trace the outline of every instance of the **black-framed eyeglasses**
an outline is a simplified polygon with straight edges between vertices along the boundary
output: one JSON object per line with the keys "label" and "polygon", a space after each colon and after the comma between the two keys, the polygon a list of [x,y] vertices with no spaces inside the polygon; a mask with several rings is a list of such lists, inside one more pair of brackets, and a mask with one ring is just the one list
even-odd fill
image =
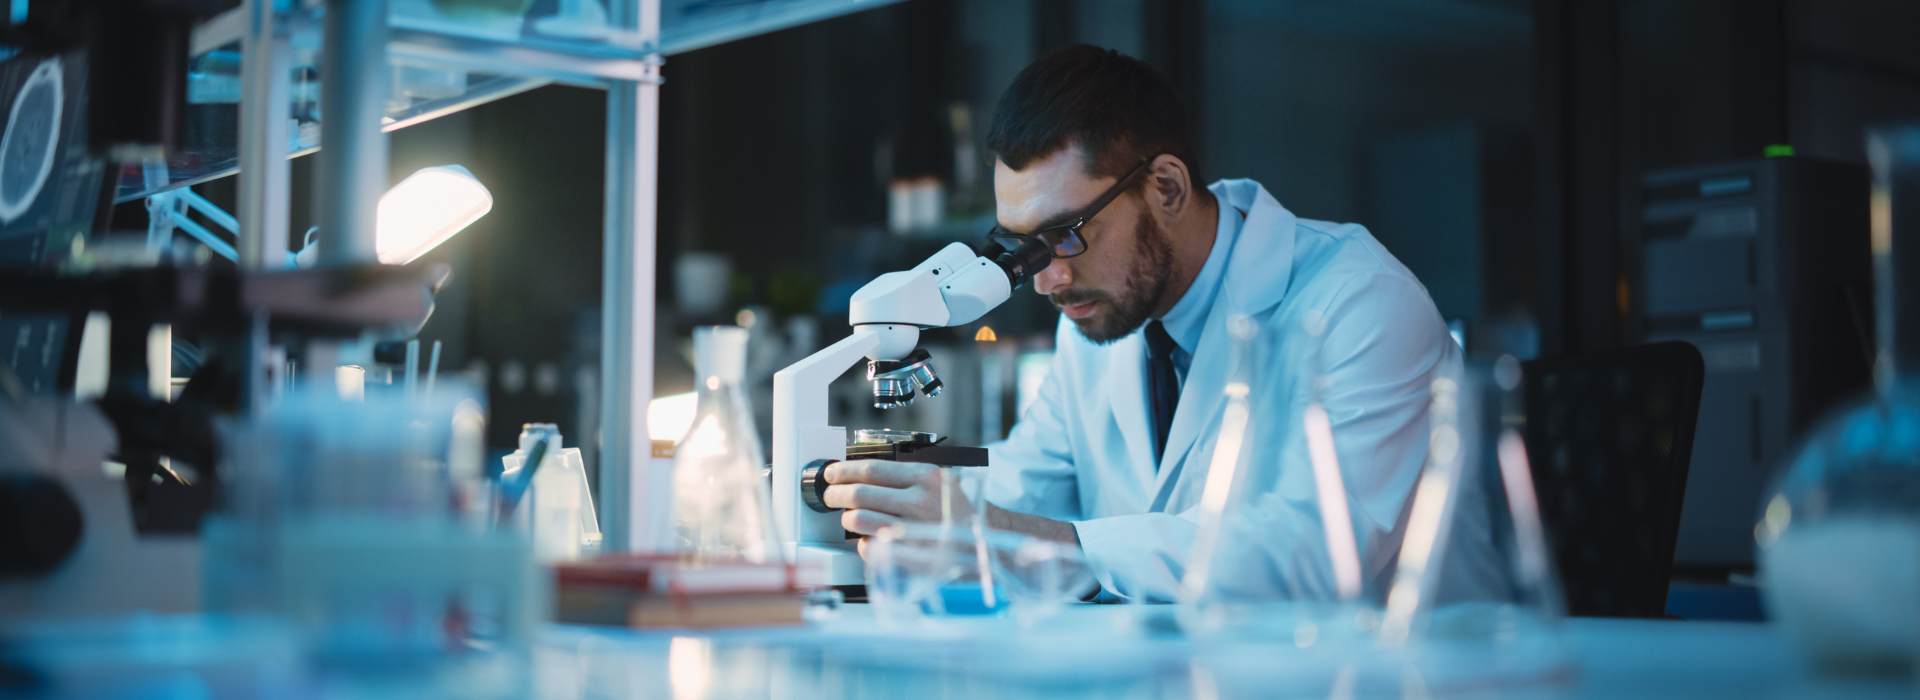
{"label": "black-framed eyeglasses", "polygon": [[1155,160],[1150,158],[1139,165],[1109,189],[1065,223],[1040,229],[1030,234],[1018,234],[1010,232],[996,224],[986,235],[989,240],[1008,250],[1015,250],[1031,237],[1037,236],[1048,245],[1048,250],[1053,258],[1071,258],[1085,253],[1088,245],[1080,230],[1132,184]]}

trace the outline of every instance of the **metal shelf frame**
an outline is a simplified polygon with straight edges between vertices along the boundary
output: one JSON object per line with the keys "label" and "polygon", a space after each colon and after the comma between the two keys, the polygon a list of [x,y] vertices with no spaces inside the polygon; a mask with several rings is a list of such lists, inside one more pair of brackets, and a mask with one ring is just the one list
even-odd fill
{"label": "metal shelf frame", "polygon": [[[891,4],[897,0],[606,0],[609,30],[597,39],[491,38],[388,14],[386,0],[250,0],[198,26],[190,50],[195,56],[238,43],[242,52],[238,156],[237,251],[246,270],[283,267],[289,240],[290,158],[313,150],[288,151],[295,44],[321,32],[322,98],[330,118],[321,120],[320,172],[322,265],[372,262],[374,209],[388,164],[382,131],[392,131],[555,82],[607,90],[607,112],[598,513],[608,552],[646,548],[663,510],[651,494],[663,494],[668,475],[654,469],[645,411],[652,395],[659,107],[663,56]],[[381,115],[379,105],[389,64],[473,71],[497,76],[456,97],[421,103],[402,113]],[[255,397],[262,396],[267,367],[285,354],[256,338],[248,384]],[[227,170],[121,197],[131,199],[227,175]],[[663,3],[672,9],[676,25],[663,36]],[[327,347],[307,364],[322,367]]]}
{"label": "metal shelf frame", "polygon": [[[606,143],[601,430],[599,511],[609,552],[645,547],[656,508],[647,496],[665,475],[652,475],[651,442],[644,416],[652,393],[652,373],[658,136],[660,0],[609,0],[609,20],[615,30],[600,43],[491,40],[388,21],[385,0],[331,0],[323,47],[324,95],[331,118],[322,122],[321,177],[322,249],[333,263],[372,262],[373,208],[379,189],[364,193],[357,174],[379,172],[375,187],[384,186],[387,156],[379,133],[463,109],[503,95],[489,94],[449,103],[384,125],[376,110],[352,104],[375,102],[388,62],[468,69],[526,79],[512,85],[517,93],[548,82],[593,86],[608,90]],[[291,189],[287,149],[294,34],[299,29],[311,30],[316,13],[287,0],[250,0],[241,7],[202,25],[193,38],[196,49],[212,49],[238,41],[242,46],[238,203],[240,262],[248,270],[284,267]],[[261,387],[272,350],[261,347],[248,384]],[[368,37],[368,24],[378,22],[386,37]]]}

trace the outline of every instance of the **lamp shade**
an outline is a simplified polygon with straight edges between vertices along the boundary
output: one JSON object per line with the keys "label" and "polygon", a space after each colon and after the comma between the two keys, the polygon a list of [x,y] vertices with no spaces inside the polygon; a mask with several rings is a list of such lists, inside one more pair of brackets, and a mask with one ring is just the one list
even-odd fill
{"label": "lamp shade", "polygon": [[420,257],[489,212],[493,202],[490,192],[464,167],[457,165],[423,167],[382,195],[377,211],[376,240],[378,260],[385,264],[406,264]]}

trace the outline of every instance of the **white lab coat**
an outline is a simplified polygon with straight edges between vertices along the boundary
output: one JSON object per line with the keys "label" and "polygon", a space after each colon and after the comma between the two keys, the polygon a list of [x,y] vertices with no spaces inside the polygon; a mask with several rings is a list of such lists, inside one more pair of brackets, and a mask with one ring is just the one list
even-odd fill
{"label": "white lab coat", "polygon": [[[1074,527],[1105,596],[1154,601],[1172,600],[1184,574],[1212,449],[1222,413],[1231,344],[1225,322],[1236,313],[1253,318],[1263,344],[1252,381],[1253,447],[1245,476],[1268,490],[1257,505],[1270,537],[1263,543],[1240,543],[1264,552],[1263,581],[1240,581],[1291,599],[1334,599],[1335,587],[1301,424],[1301,412],[1310,401],[1316,365],[1330,381],[1322,399],[1330,416],[1359,551],[1365,588],[1377,600],[1386,588],[1404,530],[1410,497],[1427,451],[1429,385],[1440,371],[1458,369],[1461,356],[1423,285],[1361,226],[1298,219],[1252,180],[1223,180],[1210,187],[1227,216],[1246,213],[1236,236],[1224,225],[1215,245],[1232,245],[1221,284],[1186,376],[1161,465],[1153,465],[1143,336],[1138,332],[1104,347],[1086,340],[1068,319],[1060,319],[1051,373],[1006,440],[992,446],[987,499],[1005,509],[1069,521]],[[1315,313],[1326,319],[1324,337],[1309,335],[1306,322]]]}

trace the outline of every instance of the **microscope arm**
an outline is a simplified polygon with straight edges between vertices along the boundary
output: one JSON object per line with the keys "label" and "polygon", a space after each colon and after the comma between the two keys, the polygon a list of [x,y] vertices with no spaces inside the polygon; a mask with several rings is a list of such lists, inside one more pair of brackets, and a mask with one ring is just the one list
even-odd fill
{"label": "microscope arm", "polygon": [[856,330],[854,334],[774,374],[773,506],[776,528],[782,542],[837,542],[844,538],[837,519],[801,518],[798,473],[804,462],[819,458],[844,458],[846,434],[843,428],[829,426],[827,413],[829,385],[880,344],[881,334]]}

